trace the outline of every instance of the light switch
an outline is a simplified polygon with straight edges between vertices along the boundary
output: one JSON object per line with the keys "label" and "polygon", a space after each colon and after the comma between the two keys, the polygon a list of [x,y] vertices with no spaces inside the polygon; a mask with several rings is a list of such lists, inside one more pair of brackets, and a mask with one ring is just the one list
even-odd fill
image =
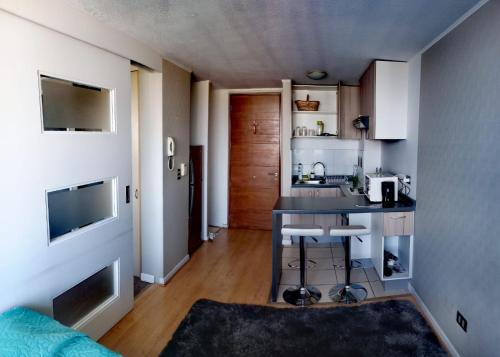
{"label": "light switch", "polygon": [[181,163],[180,166],[180,172],[181,176],[185,176],[187,173],[187,165],[185,163]]}

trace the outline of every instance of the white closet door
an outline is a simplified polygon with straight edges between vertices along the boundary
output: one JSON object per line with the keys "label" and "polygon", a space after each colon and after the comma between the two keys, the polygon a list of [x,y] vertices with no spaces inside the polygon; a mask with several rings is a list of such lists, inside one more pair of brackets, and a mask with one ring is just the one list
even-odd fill
{"label": "white closet door", "polygon": [[[1,122],[0,147],[2,202],[0,209],[0,279],[2,286],[0,297],[0,311],[16,306],[30,306],[49,315],[53,313],[53,299],[105,267],[115,264],[115,296],[75,325],[96,339],[119,320],[133,306],[132,257],[132,204],[127,204],[125,197],[126,186],[131,185],[130,65],[128,60],[61,34],[0,11],[0,41],[2,48],[0,59],[0,118]],[[111,90],[113,123],[110,131],[99,132],[63,131],[43,131],[40,89],[40,74],[100,88]],[[100,181],[112,182],[112,191],[104,190],[103,205],[112,205],[112,215],[96,223],[85,226],[51,240],[49,232],[48,192]],[[87,197],[91,208],[97,198]]]}

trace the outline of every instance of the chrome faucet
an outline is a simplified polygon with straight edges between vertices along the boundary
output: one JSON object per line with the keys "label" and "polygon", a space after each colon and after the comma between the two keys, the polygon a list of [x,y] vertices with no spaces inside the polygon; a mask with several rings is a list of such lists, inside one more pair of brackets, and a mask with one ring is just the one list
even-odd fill
{"label": "chrome faucet", "polygon": [[326,177],[326,165],[322,162],[317,162],[313,164],[312,167],[313,172],[315,172],[316,174],[315,168],[317,165],[321,165],[323,169],[323,177]]}

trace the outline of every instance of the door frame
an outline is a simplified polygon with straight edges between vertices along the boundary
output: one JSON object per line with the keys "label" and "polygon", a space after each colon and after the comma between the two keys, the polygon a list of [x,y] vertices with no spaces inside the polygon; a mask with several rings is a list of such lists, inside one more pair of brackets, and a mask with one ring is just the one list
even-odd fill
{"label": "door frame", "polygon": [[239,95],[266,96],[279,96],[279,161],[278,165],[279,169],[279,187],[278,191],[281,196],[281,160],[282,138],[283,116],[282,109],[282,88],[263,88],[265,89],[230,90],[228,94],[228,116],[227,120],[228,122],[228,143],[227,162],[228,166],[227,187],[227,215],[226,219],[228,228],[231,228],[229,219],[230,213],[230,206],[231,198],[230,193],[231,189],[230,185],[231,171],[231,163],[230,159],[231,155],[231,97]]}
{"label": "door frame", "polygon": [[142,271],[142,251],[141,228],[141,194],[140,190],[141,184],[140,135],[140,99],[139,68],[131,64],[130,74],[131,76],[131,128],[132,144],[131,148],[132,154],[132,195],[131,199],[133,203],[133,238],[134,249],[133,253],[134,261],[134,276],[140,278]]}

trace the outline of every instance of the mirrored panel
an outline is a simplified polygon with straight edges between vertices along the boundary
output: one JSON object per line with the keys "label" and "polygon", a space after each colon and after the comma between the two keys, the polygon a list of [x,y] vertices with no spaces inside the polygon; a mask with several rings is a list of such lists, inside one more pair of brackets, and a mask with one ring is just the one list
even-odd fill
{"label": "mirrored panel", "polygon": [[50,241],[69,233],[98,222],[115,216],[114,191],[114,180],[109,180],[105,181],[100,181],[53,191],[47,193],[47,197],[49,232]]}
{"label": "mirrored panel", "polygon": [[111,90],[102,88],[95,87],[60,79],[55,78],[44,75],[40,75],[41,101],[42,105],[43,131],[75,131],[108,132],[114,131],[113,126],[113,94]]}
{"label": "mirrored panel", "polygon": [[109,299],[115,295],[115,271],[117,263],[113,263],[89,277],[60,295],[53,299],[53,311],[54,319],[69,327],[73,326],[82,319]]}

